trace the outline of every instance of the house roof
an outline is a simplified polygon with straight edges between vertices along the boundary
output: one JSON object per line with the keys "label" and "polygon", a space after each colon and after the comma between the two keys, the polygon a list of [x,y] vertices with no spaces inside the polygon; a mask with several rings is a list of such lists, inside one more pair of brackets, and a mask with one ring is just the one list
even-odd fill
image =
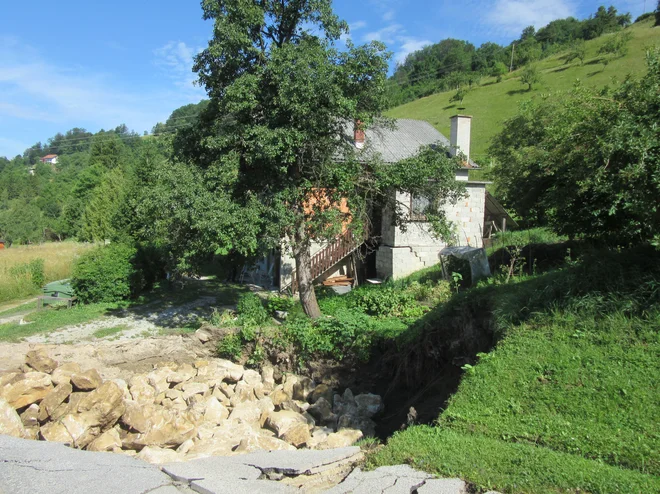
{"label": "house roof", "polygon": [[519,226],[517,222],[511,217],[498,200],[494,197],[486,190],[485,207],[486,219],[491,221],[496,220],[500,221],[504,218],[506,218],[508,226],[515,228]]}
{"label": "house roof", "polygon": [[[450,144],[449,140],[429,123],[425,121],[409,119],[396,119],[392,121],[382,122],[377,121],[365,131],[365,147],[362,152],[367,153],[378,154],[386,163],[395,163],[401,160],[415,156],[422,147],[439,144],[448,148]],[[346,122],[346,134],[353,140],[354,126],[352,122]],[[464,164],[464,168],[479,168],[471,159],[469,162]]]}
{"label": "house roof", "polygon": [[45,156],[41,159],[50,159],[55,158],[59,155],[53,154],[49,154]]}

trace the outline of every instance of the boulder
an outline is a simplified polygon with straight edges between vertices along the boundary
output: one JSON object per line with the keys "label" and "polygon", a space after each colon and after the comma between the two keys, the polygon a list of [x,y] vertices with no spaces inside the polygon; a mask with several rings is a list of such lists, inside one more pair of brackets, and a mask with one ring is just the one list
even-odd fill
{"label": "boulder", "polygon": [[47,441],[63,443],[69,445],[73,445],[74,441],[71,435],[63,424],[59,422],[50,422],[43,425],[40,429],[40,435],[42,439]]}
{"label": "boulder", "polygon": [[296,400],[305,402],[308,398],[316,386],[314,382],[310,378],[306,377],[300,377],[297,382],[293,386],[293,392],[292,397]]}
{"label": "boulder", "polygon": [[232,454],[234,449],[237,445],[236,441],[235,441],[230,438],[221,436],[217,437],[215,436],[209,438],[198,440],[192,448],[188,452],[186,456],[186,460],[190,460],[214,456],[228,456]]}
{"label": "boulder", "polygon": [[98,388],[84,396],[80,401],[77,408],[79,412],[88,414],[95,425],[98,425],[104,431],[114,425],[124,413],[125,407],[123,400],[123,392],[117,384],[111,381],[107,381]]}
{"label": "boulder", "polygon": [[64,426],[73,440],[73,446],[81,449],[85,447],[101,434],[101,430],[97,418],[93,412],[83,412],[85,413],[69,414],[60,419],[58,422]]}
{"label": "boulder", "polygon": [[42,372],[28,372],[14,377],[11,381],[0,388],[0,398],[4,398],[14,409],[19,409],[41,401],[53,389],[52,382],[50,375]]}
{"label": "boulder", "polygon": [[326,441],[329,435],[334,433],[333,429],[326,427],[314,427],[311,432],[312,436],[310,440],[307,443],[307,447],[311,449],[316,449]]}
{"label": "boulder", "polygon": [[15,371],[0,371],[0,390],[9,384],[19,379],[23,372]]}
{"label": "boulder", "polygon": [[306,444],[311,438],[309,426],[307,423],[298,423],[287,429],[285,433],[281,435],[281,439],[294,446],[297,448],[300,448],[306,445]]}
{"label": "boulder", "polygon": [[50,415],[50,420],[55,421],[70,413],[76,413],[78,405],[82,399],[88,393],[80,392],[74,392],[69,395],[68,400],[63,403],[53,411]]}
{"label": "boulder", "polygon": [[270,397],[276,407],[281,406],[281,404],[291,400],[291,396],[284,391],[285,390],[281,389],[275,389],[270,395]]}
{"label": "boulder", "polygon": [[294,386],[298,381],[298,376],[291,374],[287,374],[282,384],[282,389],[288,396],[293,397],[294,393]]}
{"label": "boulder", "polygon": [[271,392],[275,387],[274,368],[270,366],[264,366],[261,373],[261,377],[265,392]]}
{"label": "boulder", "polygon": [[335,433],[329,434],[326,440],[317,446],[318,449],[330,449],[341,448],[351,446],[362,438],[363,434],[360,430],[350,429],[344,429]]}
{"label": "boulder", "polygon": [[193,440],[194,439],[189,439],[185,441],[175,450],[179,453],[183,455],[187,454],[194,446],[195,444]]}
{"label": "boulder", "polygon": [[194,367],[189,364],[181,364],[175,372],[171,372],[167,377],[167,383],[177,384],[189,381],[190,380],[197,376],[197,371]]}
{"label": "boulder", "polygon": [[146,433],[129,433],[123,440],[124,447],[131,449],[141,450],[144,446],[176,447],[195,436],[196,432],[196,425],[187,412],[181,412],[161,407],[156,407],[150,418],[150,427]]}
{"label": "boulder", "polygon": [[151,372],[146,375],[149,385],[155,389],[156,395],[162,394],[169,390],[170,386],[168,379],[172,372],[172,370],[168,367],[160,367],[155,369]]}
{"label": "boulder", "polygon": [[383,410],[383,402],[381,396],[374,394],[361,394],[354,397],[354,399],[357,406],[358,415],[368,418],[371,418]]}
{"label": "boulder", "polygon": [[70,383],[66,382],[58,385],[44,397],[39,406],[38,421],[43,422],[48,419],[51,415],[69,396],[72,393],[73,389]]}
{"label": "boulder", "polygon": [[318,424],[325,425],[332,423],[337,421],[337,417],[332,411],[332,407],[328,401],[324,397],[320,397],[313,405],[308,408],[307,412],[315,419]]}
{"label": "boulder", "polygon": [[78,374],[81,372],[81,368],[79,364],[70,362],[61,365],[54,370],[51,375],[53,384],[57,385],[65,383],[69,383],[72,375],[74,374]]}
{"label": "boulder", "polygon": [[314,404],[321,398],[325,398],[326,401],[332,406],[334,392],[330,387],[325,384],[320,384],[315,387],[308,398],[310,403]]}
{"label": "boulder", "polygon": [[151,424],[150,419],[155,410],[155,405],[142,405],[133,400],[125,400],[124,402],[125,410],[120,419],[122,424],[130,430],[145,434],[148,431]]}
{"label": "boulder", "polygon": [[105,451],[114,451],[121,448],[122,444],[119,432],[116,428],[112,428],[103,433],[91,442],[86,449],[90,451],[102,452]]}
{"label": "boulder", "polygon": [[241,440],[238,446],[235,448],[234,453],[243,454],[258,451],[280,451],[295,450],[296,448],[285,441],[275,437],[258,434],[253,435],[249,435]]}
{"label": "boulder", "polygon": [[153,404],[156,397],[156,390],[150,385],[146,376],[140,375],[132,377],[129,383],[129,389],[132,399],[142,404]]}
{"label": "boulder", "polygon": [[99,387],[103,383],[102,379],[100,375],[96,369],[91,369],[84,372],[71,374],[70,378],[71,382],[76,389],[80,391],[91,391]]}
{"label": "boulder", "polygon": [[229,417],[229,410],[221,403],[216,398],[212,396],[206,401],[203,414],[204,413],[203,417],[205,422],[211,423],[217,425],[221,424],[225,420]]}
{"label": "boulder", "polygon": [[182,455],[175,451],[170,449],[166,449],[154,446],[147,446],[140,451],[137,455],[137,458],[152,464],[161,464],[179,462],[183,460]]}
{"label": "boulder", "polygon": [[287,431],[297,425],[302,424],[306,427],[308,427],[307,420],[302,414],[290,411],[279,411],[277,412],[271,412],[265,424],[266,427],[276,433],[278,437],[282,438]]}
{"label": "boulder", "polygon": [[259,423],[263,412],[258,406],[257,402],[243,402],[236,405],[231,412],[229,416],[230,420],[240,423],[255,424]]}
{"label": "boulder", "polygon": [[41,372],[49,374],[53,372],[58,366],[58,362],[49,357],[47,352],[43,349],[29,351],[26,355],[26,364],[31,368],[38,372]]}
{"label": "boulder", "polygon": [[245,369],[241,366],[227,360],[221,359],[217,359],[216,363],[219,369],[223,369],[226,371],[226,375],[225,380],[231,383],[236,383],[242,379]]}
{"label": "boulder", "polygon": [[22,438],[26,438],[28,437],[21,419],[15,409],[4,399],[0,398],[0,434]]}
{"label": "boulder", "polygon": [[39,434],[39,422],[38,418],[39,412],[39,405],[33,404],[28,407],[25,410],[20,416],[23,425],[28,439],[37,439]]}
{"label": "boulder", "polygon": [[203,395],[209,392],[210,390],[209,386],[205,383],[193,382],[186,382],[182,387],[183,395],[183,399],[188,402],[194,396],[198,394]]}

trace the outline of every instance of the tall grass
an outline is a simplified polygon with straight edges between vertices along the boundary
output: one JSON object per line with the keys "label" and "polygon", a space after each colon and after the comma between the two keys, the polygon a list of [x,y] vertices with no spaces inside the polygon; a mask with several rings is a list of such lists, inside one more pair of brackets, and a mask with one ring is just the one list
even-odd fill
{"label": "tall grass", "polygon": [[25,265],[37,259],[44,259],[45,282],[49,282],[70,277],[74,259],[92,245],[73,242],[62,242],[60,243],[50,243],[28,246],[15,246],[0,251],[0,304],[13,300],[27,297],[38,294],[40,290],[33,281],[29,271],[16,269],[17,266]]}

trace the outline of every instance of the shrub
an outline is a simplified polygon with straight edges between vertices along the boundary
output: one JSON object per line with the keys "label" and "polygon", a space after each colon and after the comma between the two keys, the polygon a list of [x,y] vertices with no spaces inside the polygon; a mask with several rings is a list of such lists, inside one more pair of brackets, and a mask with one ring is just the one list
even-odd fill
{"label": "shrub", "polygon": [[420,317],[424,312],[423,308],[418,304],[411,292],[394,288],[395,287],[385,286],[374,289],[369,289],[361,291],[356,294],[355,306],[370,315],[380,317],[389,317],[393,316],[404,317]]}
{"label": "shrub", "polygon": [[242,356],[242,344],[241,337],[237,334],[228,334],[221,339],[218,343],[216,352],[219,357],[236,361]]}
{"label": "shrub", "polygon": [[251,322],[257,325],[263,324],[268,320],[269,316],[259,296],[253,293],[245,293],[239,299],[237,305],[237,311],[242,322]]}
{"label": "shrub", "polygon": [[16,277],[29,277],[30,281],[35,288],[41,288],[45,282],[44,260],[40,258],[36,258],[26,263],[20,264],[11,268],[10,271],[10,275]]}
{"label": "shrub", "polygon": [[136,251],[133,247],[121,244],[114,244],[107,246],[101,246],[93,249],[81,256],[74,265],[72,280],[72,284],[77,297],[84,303],[105,302],[113,302],[128,298],[135,293],[132,283],[134,282],[136,271],[132,263]]}
{"label": "shrub", "polygon": [[295,300],[289,297],[279,296],[273,296],[268,299],[266,303],[267,308],[268,312],[272,315],[277,311],[283,311],[287,312],[291,310],[295,304]]}

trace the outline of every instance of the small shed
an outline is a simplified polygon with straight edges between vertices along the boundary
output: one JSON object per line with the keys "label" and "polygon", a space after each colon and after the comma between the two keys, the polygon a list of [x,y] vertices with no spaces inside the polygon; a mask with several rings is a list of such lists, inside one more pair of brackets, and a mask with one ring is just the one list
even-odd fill
{"label": "small shed", "polygon": [[513,229],[518,228],[518,224],[509,214],[498,200],[486,190],[485,204],[484,233],[483,237],[487,239],[491,238],[492,234],[498,232],[505,232],[509,229]]}
{"label": "small shed", "polygon": [[5,240],[0,238],[0,250],[5,249]]}

